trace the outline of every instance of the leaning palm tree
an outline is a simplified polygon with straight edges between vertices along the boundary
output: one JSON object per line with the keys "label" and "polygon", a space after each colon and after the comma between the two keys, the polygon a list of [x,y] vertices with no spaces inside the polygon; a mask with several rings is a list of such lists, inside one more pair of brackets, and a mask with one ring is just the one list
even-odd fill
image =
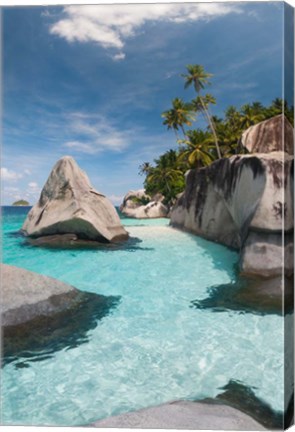
{"label": "leaning palm tree", "polygon": [[178,128],[180,128],[185,136],[185,132],[184,125],[191,126],[194,119],[194,115],[192,111],[192,108],[190,104],[186,103],[180,98],[176,98],[172,100],[172,107],[170,110],[163,112],[162,117],[165,119],[163,123],[165,125],[167,125],[168,129],[173,129],[177,135]]}
{"label": "leaning palm tree", "polygon": [[212,74],[206,72],[203,66],[199,65],[187,65],[187,74],[180,75],[185,78],[185,88],[187,88],[192,85],[193,85],[196,92],[198,96],[198,100],[202,111],[205,115],[207,119],[210,128],[214,137],[215,144],[217,153],[219,158],[221,158],[221,153],[219,148],[217,136],[213,122],[211,117],[208,111],[208,105],[206,108],[206,103],[212,103],[200,95],[201,90],[205,88],[205,86],[210,84],[209,78],[211,78]]}

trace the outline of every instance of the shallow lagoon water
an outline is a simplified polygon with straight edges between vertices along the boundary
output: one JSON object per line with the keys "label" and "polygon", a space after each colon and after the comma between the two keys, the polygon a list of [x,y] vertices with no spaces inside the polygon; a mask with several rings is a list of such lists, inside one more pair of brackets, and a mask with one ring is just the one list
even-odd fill
{"label": "shallow lagoon water", "polygon": [[121,219],[133,239],[124,247],[89,250],[52,250],[23,245],[23,238],[17,235],[28,209],[4,210],[3,262],[60,279],[82,290],[107,295],[120,296],[120,302],[88,334],[88,342],[73,348],[56,351],[52,357],[41,360],[36,357],[16,360],[4,366],[2,377],[2,423],[30,425],[84,425],[105,417],[181,398],[196,399],[215,397],[230,380],[237,380],[252,388],[256,395],[276,410],[283,410],[283,318],[277,315],[259,315],[229,311],[216,314],[208,310],[200,310],[190,307],[193,300],[206,298],[209,286],[231,282],[236,277],[234,268],[238,258],[236,253],[222,246],[170,228],[168,219],[146,220]]}

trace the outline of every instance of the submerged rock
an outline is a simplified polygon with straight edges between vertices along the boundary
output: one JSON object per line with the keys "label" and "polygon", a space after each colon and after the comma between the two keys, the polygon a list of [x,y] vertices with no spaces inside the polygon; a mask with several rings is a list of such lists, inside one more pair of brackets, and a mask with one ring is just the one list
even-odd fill
{"label": "submerged rock", "polygon": [[282,114],[259,123],[249,128],[242,134],[241,143],[242,146],[252,153],[268,153],[276,151],[283,151],[291,155],[294,155],[294,131],[292,126],[286,117]]}
{"label": "submerged rock", "polygon": [[121,224],[120,219],[114,207],[108,199],[102,194],[93,189],[86,174],[80,169],[74,159],[66,155],[58,161],[51,172],[47,181],[42,190],[40,198],[38,202],[30,211],[23,225],[22,229],[25,235],[35,238],[54,235],[74,234],[80,239],[101,242],[113,242],[127,240],[128,234]]}
{"label": "submerged rock", "polygon": [[107,297],[91,293],[84,292],[53,278],[47,277],[18,267],[1,264],[2,293],[1,304],[1,317],[3,336],[3,352],[4,362],[8,362],[21,355],[29,358],[35,355],[43,356],[64,348],[74,347],[83,342],[87,341],[87,333],[90,329],[95,328],[99,319],[108,314],[110,309],[118,303],[118,297]]}
{"label": "submerged rock", "polygon": [[162,202],[164,198],[162,194],[157,194],[152,198],[146,194],[144,190],[139,190],[137,191],[130,191],[126,194],[120,207],[120,211],[125,215],[129,217],[140,219],[149,218],[158,218],[167,217],[168,209]]}
{"label": "submerged rock", "polygon": [[[200,235],[210,240],[216,241],[241,251],[240,260],[240,268],[243,273],[259,275],[270,277],[281,274],[284,265],[285,274],[290,276],[293,272],[293,260],[292,256],[293,248],[292,239],[285,244],[282,240],[283,233],[293,232],[293,158],[285,152],[274,152],[269,154],[239,155],[218,160],[206,168],[190,170],[186,176],[186,187],[184,192],[178,200],[171,213],[171,225]],[[285,249],[285,261],[283,262],[283,249]]]}

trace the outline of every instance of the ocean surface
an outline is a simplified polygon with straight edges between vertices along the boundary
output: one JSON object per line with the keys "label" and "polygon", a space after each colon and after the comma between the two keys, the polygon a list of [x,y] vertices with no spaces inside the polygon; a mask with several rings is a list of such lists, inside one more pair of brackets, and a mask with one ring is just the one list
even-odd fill
{"label": "ocean surface", "polygon": [[71,345],[58,345],[50,353],[30,351],[4,362],[2,373],[2,425],[85,425],[105,417],[177,399],[199,399],[216,396],[231,379],[248,387],[274,410],[283,411],[283,317],[273,314],[263,315],[226,310],[221,312],[197,309],[191,305],[193,301],[207,298],[210,287],[235,281],[238,255],[225,247],[170,228],[168,219],[138,220],[123,218],[122,222],[132,237],[124,246],[109,248],[60,250],[40,248],[27,245],[19,232],[28,211],[26,207],[6,207],[2,209],[3,262],[57,278],[82,290],[107,296],[115,296],[116,302],[101,318],[94,321],[84,336]]}

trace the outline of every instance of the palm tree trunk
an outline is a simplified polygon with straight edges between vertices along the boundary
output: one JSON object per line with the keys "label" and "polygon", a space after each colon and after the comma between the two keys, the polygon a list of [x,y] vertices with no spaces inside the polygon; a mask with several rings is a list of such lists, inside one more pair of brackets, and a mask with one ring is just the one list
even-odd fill
{"label": "palm tree trunk", "polygon": [[217,152],[218,158],[221,159],[221,154],[216,133],[213,123],[209,114],[203,101],[202,97],[200,97],[201,102],[203,109],[204,112],[206,116],[210,127],[213,134],[216,148]]}

